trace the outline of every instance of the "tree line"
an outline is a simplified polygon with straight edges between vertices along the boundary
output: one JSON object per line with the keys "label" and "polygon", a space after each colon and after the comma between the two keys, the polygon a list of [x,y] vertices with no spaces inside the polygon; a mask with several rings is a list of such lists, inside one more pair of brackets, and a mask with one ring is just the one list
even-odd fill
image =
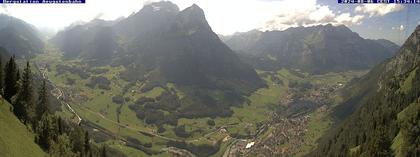
{"label": "tree line", "polygon": [[0,61],[0,73],[0,93],[7,102],[11,103],[13,112],[19,120],[27,126],[29,130],[35,134],[35,142],[47,153],[52,157],[107,157],[107,147],[104,146],[100,147],[96,145],[90,140],[89,133],[80,126],[62,119],[61,117],[54,115],[50,108],[49,94],[49,90],[45,79],[42,80],[42,84],[38,90],[34,90],[33,75],[29,61],[27,63],[21,74],[18,64],[17,65],[15,56],[12,56],[3,67],[1,58]]}

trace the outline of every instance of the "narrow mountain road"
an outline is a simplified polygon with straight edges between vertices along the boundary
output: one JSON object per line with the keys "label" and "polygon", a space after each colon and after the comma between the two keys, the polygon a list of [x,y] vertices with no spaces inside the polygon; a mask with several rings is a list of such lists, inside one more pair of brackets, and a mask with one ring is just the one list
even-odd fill
{"label": "narrow mountain road", "polygon": [[[64,99],[62,99],[64,95],[63,91],[55,86],[52,82],[53,81],[49,80],[46,74],[47,72],[47,68],[42,68],[44,69],[39,69],[42,74],[42,77],[46,80],[47,80],[50,85],[54,88],[51,92],[51,94],[57,98],[63,105],[67,106],[67,107],[77,118],[77,122],[75,122],[79,125],[81,123],[82,119],[75,111],[71,106],[71,105],[65,102]],[[58,92],[58,94],[52,91],[57,90]]]}

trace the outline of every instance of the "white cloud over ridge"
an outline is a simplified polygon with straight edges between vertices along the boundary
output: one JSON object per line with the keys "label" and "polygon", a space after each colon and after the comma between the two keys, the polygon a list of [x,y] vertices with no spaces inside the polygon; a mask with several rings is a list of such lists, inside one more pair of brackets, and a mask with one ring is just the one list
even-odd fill
{"label": "white cloud over ridge", "polygon": [[[292,7],[282,11],[273,19],[267,22],[262,29],[265,30],[282,30],[286,29],[290,27],[305,26],[322,25],[326,24],[341,25],[345,25],[349,26],[361,24],[365,17],[362,15],[355,15],[353,16],[349,13],[344,13],[340,12],[334,13],[328,6],[316,4],[316,0],[305,0],[307,1],[311,1],[310,5],[305,6],[299,9],[294,8]],[[298,3],[295,5],[289,5],[292,6],[297,6],[303,3],[299,1],[295,1],[289,0],[291,1],[282,1],[289,4]]]}
{"label": "white cloud over ridge", "polygon": [[383,16],[390,13],[400,11],[404,9],[404,6],[399,4],[367,4],[358,6],[355,8],[355,12],[359,13],[363,13],[367,14],[371,17],[376,16]]}

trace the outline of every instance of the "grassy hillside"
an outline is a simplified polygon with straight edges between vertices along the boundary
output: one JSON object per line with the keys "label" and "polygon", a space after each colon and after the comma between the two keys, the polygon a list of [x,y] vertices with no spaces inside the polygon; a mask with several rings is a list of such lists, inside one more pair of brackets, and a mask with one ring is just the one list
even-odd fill
{"label": "grassy hillside", "polygon": [[3,99],[1,99],[0,102],[0,156],[5,157],[23,157],[27,156],[36,157],[41,157],[45,156],[45,154],[38,145],[34,143],[34,135],[28,131],[26,127],[20,122],[10,110],[11,105]]}

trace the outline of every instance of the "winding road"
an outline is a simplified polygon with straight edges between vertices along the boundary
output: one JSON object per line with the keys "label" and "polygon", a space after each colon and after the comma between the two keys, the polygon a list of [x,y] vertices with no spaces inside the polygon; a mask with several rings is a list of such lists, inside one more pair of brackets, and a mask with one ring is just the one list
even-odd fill
{"label": "winding road", "polygon": [[[65,105],[77,118],[77,123],[79,126],[82,120],[82,119],[75,111],[71,106],[71,105],[66,102],[62,98],[64,95],[63,91],[55,86],[52,82],[53,81],[49,80],[46,74],[47,73],[47,69],[46,67],[42,69],[40,69],[40,70],[42,74],[43,79],[47,80],[50,85],[55,89],[51,90],[51,94],[57,98],[57,100],[59,100],[61,104]],[[58,92],[58,94],[52,91],[57,90]]]}

